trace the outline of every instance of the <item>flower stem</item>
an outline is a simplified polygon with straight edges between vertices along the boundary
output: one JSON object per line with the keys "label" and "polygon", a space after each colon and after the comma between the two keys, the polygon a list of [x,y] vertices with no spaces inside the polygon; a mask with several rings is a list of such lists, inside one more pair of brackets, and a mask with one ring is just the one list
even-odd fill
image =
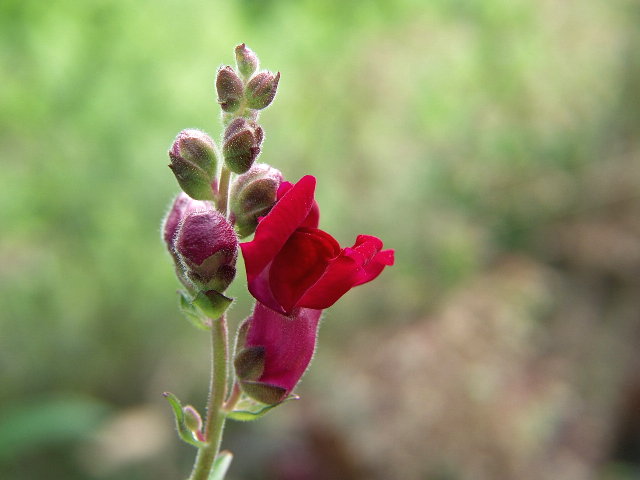
{"label": "flower stem", "polygon": [[219,212],[223,214],[226,218],[227,215],[229,191],[231,172],[227,167],[223,164],[220,176],[219,184],[219,188],[216,205]]}
{"label": "flower stem", "polygon": [[212,345],[212,366],[209,397],[207,407],[207,414],[204,433],[207,444],[199,449],[191,476],[188,480],[208,480],[214,460],[219,452],[226,417],[226,413],[223,409],[226,393],[229,368],[228,363],[228,334],[225,314],[217,320],[212,321],[211,335]]}

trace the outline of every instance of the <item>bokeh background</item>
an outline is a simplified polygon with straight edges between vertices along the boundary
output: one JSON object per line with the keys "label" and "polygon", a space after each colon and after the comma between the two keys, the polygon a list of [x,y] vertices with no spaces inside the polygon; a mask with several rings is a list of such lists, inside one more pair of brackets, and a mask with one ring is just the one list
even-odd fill
{"label": "bokeh background", "polygon": [[[383,0],[75,1],[2,0],[0,14],[0,479],[185,479],[195,452],[175,438],[171,413],[160,394],[167,389],[200,408],[205,403],[209,340],[179,315],[172,266],[158,235],[160,221],[178,187],[166,165],[168,145],[183,127],[202,128],[217,139],[221,133],[213,86],[217,66],[233,62],[233,46],[244,41],[260,55],[263,67],[283,73],[276,101],[261,117],[267,135],[261,159],[280,168],[291,181],[307,173],[317,175],[323,227],[346,245],[359,233],[378,235],[396,251],[397,263],[372,284],[354,290],[326,313],[313,366],[298,389],[303,399],[275,410],[258,423],[228,425],[224,446],[236,453],[229,480],[420,479],[640,479],[640,29],[640,6],[634,0]],[[236,323],[246,315],[249,303],[241,278],[230,292],[240,300],[230,315]]]}

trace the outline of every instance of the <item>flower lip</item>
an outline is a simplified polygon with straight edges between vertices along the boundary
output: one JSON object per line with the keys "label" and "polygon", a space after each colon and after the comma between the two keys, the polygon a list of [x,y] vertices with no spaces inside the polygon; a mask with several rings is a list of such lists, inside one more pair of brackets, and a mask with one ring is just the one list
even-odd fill
{"label": "flower lip", "polygon": [[317,228],[319,213],[314,199],[315,177],[305,176],[293,186],[287,182],[282,183],[277,193],[278,201],[268,214],[258,224],[253,241],[240,244],[245,261],[249,291],[255,298],[276,312],[290,316],[296,308],[324,309],[332,305],[351,288],[370,281],[377,277],[385,267],[393,264],[393,250],[382,250],[382,241],[376,237],[359,234],[353,246],[341,249],[337,241],[329,234]]}

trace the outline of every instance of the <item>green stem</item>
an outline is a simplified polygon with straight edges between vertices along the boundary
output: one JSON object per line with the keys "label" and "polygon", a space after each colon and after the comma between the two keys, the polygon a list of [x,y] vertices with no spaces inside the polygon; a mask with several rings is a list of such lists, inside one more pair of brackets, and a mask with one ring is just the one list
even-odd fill
{"label": "green stem", "polygon": [[227,167],[223,164],[220,176],[219,184],[219,188],[216,205],[219,212],[223,214],[226,218],[227,215],[229,191],[231,172]]}
{"label": "green stem", "polygon": [[227,381],[229,369],[228,362],[228,334],[225,314],[220,319],[213,321],[211,330],[212,348],[212,366],[209,397],[207,408],[207,416],[205,424],[205,437],[207,444],[199,449],[191,476],[188,480],[208,480],[214,460],[219,452],[226,417],[226,413],[223,409],[224,402],[226,395]]}

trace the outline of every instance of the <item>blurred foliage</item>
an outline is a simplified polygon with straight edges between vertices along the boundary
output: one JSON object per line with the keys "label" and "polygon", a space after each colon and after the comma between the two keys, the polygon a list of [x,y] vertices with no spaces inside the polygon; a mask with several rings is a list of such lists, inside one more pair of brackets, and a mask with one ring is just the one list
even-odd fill
{"label": "blurred foliage", "polygon": [[[264,68],[283,72],[278,97],[262,118],[267,136],[261,160],[280,168],[291,181],[307,173],[316,174],[323,226],[346,245],[359,233],[376,234],[397,251],[397,264],[374,284],[358,289],[327,313],[319,356],[330,355],[333,346],[344,350],[359,330],[408,326],[435,310],[449,294],[483,272],[505,253],[520,252],[551,264],[555,260],[540,243],[547,225],[603,205],[588,203],[594,169],[621,158],[637,158],[640,111],[639,9],[635,1],[411,0],[348,2],[337,0],[135,1],[5,0],[0,3],[0,143],[2,150],[0,185],[0,379],[0,444],[20,442],[0,457],[0,477],[10,479],[45,478],[175,478],[187,471],[192,452],[170,439],[153,454],[102,468],[88,467],[92,453],[82,446],[101,438],[95,427],[108,411],[125,412],[137,405],[162,406],[160,392],[171,389],[194,403],[204,402],[208,357],[206,341],[179,316],[172,265],[159,238],[160,219],[178,189],[168,168],[166,150],[181,128],[201,128],[216,136],[220,134],[213,82],[218,65],[233,62],[233,46],[244,41],[259,54]],[[248,311],[248,298],[240,281],[230,291],[241,300],[231,314],[238,320]],[[611,478],[624,478],[625,465],[611,468]],[[250,431],[243,426],[229,429],[241,439]],[[37,425],[31,438],[23,436],[25,425]],[[50,398],[75,398],[65,407]],[[159,421],[171,426],[170,411]],[[640,186],[635,169],[632,186]]]}

